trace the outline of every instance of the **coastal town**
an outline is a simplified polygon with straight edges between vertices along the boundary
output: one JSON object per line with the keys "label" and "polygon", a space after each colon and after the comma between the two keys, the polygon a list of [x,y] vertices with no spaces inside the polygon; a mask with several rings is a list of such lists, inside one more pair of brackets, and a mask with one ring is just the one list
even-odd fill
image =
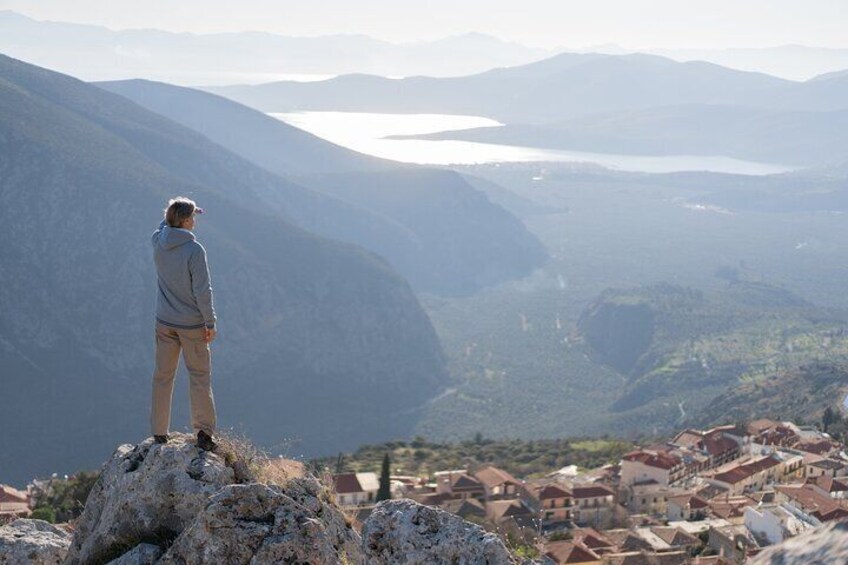
{"label": "coastal town", "polygon": [[[706,430],[684,429],[665,443],[644,446],[625,454],[619,461],[589,470],[571,466],[552,470],[542,478],[521,479],[491,464],[474,469],[444,469],[423,477],[391,474],[391,498],[409,498],[426,505],[436,506],[501,534],[511,545],[527,545],[550,564],[634,565],[723,564],[744,563],[763,549],[829,522],[848,517],[848,458],[841,443],[815,427],[760,418],[745,424],[722,426]],[[334,474],[337,500],[350,511],[355,523],[362,523],[374,508],[380,486],[379,473],[372,472]]]}

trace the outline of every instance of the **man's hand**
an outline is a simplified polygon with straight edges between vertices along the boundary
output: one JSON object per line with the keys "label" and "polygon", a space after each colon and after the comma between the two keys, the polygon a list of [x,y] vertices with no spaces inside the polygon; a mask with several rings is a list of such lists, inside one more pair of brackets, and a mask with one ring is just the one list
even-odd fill
{"label": "man's hand", "polygon": [[214,328],[207,328],[209,327],[205,328],[205,335],[204,340],[206,343],[210,343],[215,339],[216,335],[216,329]]}

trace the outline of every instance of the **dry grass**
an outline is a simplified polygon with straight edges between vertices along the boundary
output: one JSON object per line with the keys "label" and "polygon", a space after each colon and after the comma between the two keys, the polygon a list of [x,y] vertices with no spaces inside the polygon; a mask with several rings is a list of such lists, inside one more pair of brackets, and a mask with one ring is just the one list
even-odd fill
{"label": "dry grass", "polygon": [[215,452],[224,459],[226,465],[234,469],[236,481],[240,484],[257,483],[285,487],[292,479],[313,477],[322,485],[318,496],[322,501],[338,508],[342,513],[348,527],[355,528],[355,516],[349,509],[341,507],[338,503],[334,486],[333,476],[328,472],[314,473],[301,462],[281,457],[271,457],[245,437],[231,432],[218,432],[217,439],[219,446]]}
{"label": "dry grass", "polygon": [[225,464],[234,470],[236,481],[241,484],[250,483],[258,483],[281,486],[285,486],[288,481],[292,479],[306,476],[305,466],[299,461],[277,457],[272,457],[254,444],[246,437],[232,432],[226,431],[217,433],[218,448],[214,452],[224,458]]}

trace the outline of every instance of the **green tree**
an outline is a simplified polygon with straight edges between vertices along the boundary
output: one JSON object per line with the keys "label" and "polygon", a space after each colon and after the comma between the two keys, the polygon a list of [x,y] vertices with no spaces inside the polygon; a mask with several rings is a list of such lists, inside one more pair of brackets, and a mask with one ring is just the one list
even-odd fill
{"label": "green tree", "polygon": [[832,408],[828,406],[823,413],[822,422],[823,431],[828,432],[830,426],[837,421],[837,417]]}
{"label": "green tree", "polygon": [[65,479],[53,479],[46,482],[43,486],[36,489],[34,496],[36,504],[34,510],[49,515],[52,511],[54,522],[67,522],[77,517],[81,514],[86,500],[91,490],[99,477],[99,472],[81,472],[73,476]]}
{"label": "green tree", "polygon": [[31,519],[35,519],[42,520],[52,523],[56,523],[56,514],[53,508],[49,507],[38,507],[33,510],[30,516]]}
{"label": "green tree", "polygon": [[377,494],[377,501],[387,500],[391,499],[390,467],[390,460],[388,452],[386,452],[383,458],[380,477],[378,493]]}

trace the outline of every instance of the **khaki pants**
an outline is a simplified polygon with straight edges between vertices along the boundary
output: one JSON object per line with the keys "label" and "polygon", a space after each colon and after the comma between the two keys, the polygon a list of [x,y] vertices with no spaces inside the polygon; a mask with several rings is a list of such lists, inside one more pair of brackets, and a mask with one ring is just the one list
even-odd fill
{"label": "khaki pants", "polygon": [[190,379],[189,392],[190,396],[192,425],[195,433],[201,430],[212,436],[216,425],[216,414],[211,384],[211,352],[209,346],[205,341],[205,328],[187,329],[170,327],[157,322],[155,334],[156,338],[156,367],[153,375],[152,394],[151,426],[153,435],[167,435],[169,428],[173,387],[181,348]]}

